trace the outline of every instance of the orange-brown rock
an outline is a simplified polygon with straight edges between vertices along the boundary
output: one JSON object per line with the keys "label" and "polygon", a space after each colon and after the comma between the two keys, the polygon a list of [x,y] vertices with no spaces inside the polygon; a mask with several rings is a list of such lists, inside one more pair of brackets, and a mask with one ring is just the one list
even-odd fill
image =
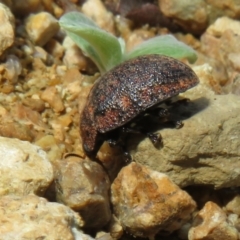
{"label": "orange-brown rock", "polygon": [[113,183],[111,188],[112,198],[111,198],[114,210],[114,212],[120,221],[125,230],[136,236],[147,237],[152,237],[159,233],[170,233],[179,228],[187,221],[191,218],[191,213],[195,210],[196,205],[193,199],[184,191],[183,191],[169,179],[166,175],[148,168],[136,163],[132,163],[122,169]]}
{"label": "orange-brown rock", "polygon": [[188,237],[189,237],[189,240],[238,240],[238,234],[237,229],[230,224],[227,220],[227,217],[225,213],[219,206],[212,202],[207,202],[201,211],[195,216],[193,224],[193,227],[190,229]]}

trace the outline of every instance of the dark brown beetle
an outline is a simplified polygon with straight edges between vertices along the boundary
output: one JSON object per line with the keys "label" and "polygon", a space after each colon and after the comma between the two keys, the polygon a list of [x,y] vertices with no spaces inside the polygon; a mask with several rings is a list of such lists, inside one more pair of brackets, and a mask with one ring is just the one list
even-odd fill
{"label": "dark brown beetle", "polygon": [[86,104],[82,112],[80,128],[83,144],[83,148],[86,154],[91,157],[96,155],[96,154],[109,132],[119,128],[150,108],[195,86],[199,82],[198,78],[191,68],[183,63],[173,58],[160,55],[146,55],[129,60],[117,66],[108,72],[99,79],[92,88],[87,100]]}

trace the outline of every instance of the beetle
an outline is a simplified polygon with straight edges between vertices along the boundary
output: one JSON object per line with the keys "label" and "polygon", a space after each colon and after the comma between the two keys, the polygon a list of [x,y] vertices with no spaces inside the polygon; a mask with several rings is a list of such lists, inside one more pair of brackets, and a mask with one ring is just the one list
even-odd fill
{"label": "beetle", "polygon": [[80,117],[80,130],[82,139],[83,149],[87,156],[92,157],[96,155],[103,142],[106,140],[113,131],[122,127],[149,109],[197,85],[199,81],[197,76],[191,68],[182,62],[171,57],[154,54],[151,54],[137,57],[124,62],[112,69],[97,80],[90,92]]}

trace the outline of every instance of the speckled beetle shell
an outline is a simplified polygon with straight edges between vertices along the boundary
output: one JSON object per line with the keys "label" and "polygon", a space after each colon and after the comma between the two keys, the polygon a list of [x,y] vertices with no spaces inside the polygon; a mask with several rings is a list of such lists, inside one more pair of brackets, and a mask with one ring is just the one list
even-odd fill
{"label": "speckled beetle shell", "polygon": [[85,106],[82,112],[81,117],[80,129],[83,143],[83,148],[88,156],[95,156],[104,140],[103,136],[108,132],[122,126],[149,108],[160,103],[165,100],[177,95],[196,85],[199,81],[196,75],[189,66],[173,58],[159,55],[146,55],[129,60],[115,67],[100,78],[93,87],[90,92]]}

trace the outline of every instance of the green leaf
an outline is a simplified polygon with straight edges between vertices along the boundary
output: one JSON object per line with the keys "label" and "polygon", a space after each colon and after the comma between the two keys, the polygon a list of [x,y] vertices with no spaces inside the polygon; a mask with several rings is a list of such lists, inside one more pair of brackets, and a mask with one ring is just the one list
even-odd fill
{"label": "green leaf", "polygon": [[186,58],[192,63],[196,61],[197,57],[197,55],[195,51],[190,47],[182,42],[178,41],[176,38],[171,35],[162,35],[164,36],[160,36],[152,38],[135,47],[132,51],[126,54],[124,58],[127,60],[141,55],[152,54],[159,54],[168,56],[180,59],[182,58]]}
{"label": "green leaf", "polygon": [[117,38],[111,34],[101,29],[91,20],[84,15],[79,12],[69,12],[61,17],[59,21],[60,26],[64,29],[69,36],[82,50],[83,52],[93,60],[98,67],[101,72],[105,72],[109,70],[118,64],[122,61],[122,56],[121,47],[119,42]]}

